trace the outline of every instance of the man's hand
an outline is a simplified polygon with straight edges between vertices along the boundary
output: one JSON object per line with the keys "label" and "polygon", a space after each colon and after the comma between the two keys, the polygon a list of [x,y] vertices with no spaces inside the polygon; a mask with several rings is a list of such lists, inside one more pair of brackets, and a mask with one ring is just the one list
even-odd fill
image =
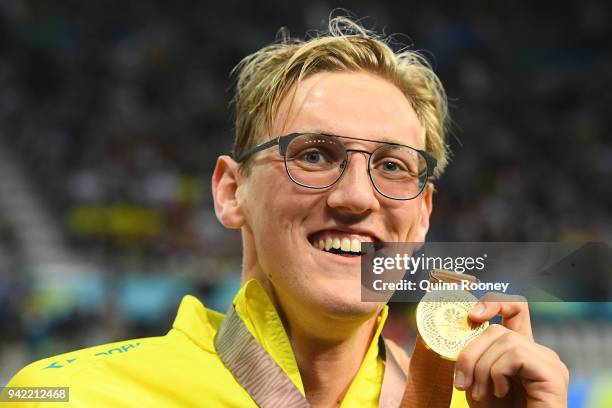
{"label": "man's hand", "polygon": [[569,370],[554,351],[535,342],[532,333],[528,305],[523,297],[494,293],[489,293],[481,298],[469,315],[469,319],[479,324],[498,315],[502,316],[502,325],[492,324],[462,351],[455,366],[455,387],[466,391],[466,396],[471,407],[566,407],[569,378]]}

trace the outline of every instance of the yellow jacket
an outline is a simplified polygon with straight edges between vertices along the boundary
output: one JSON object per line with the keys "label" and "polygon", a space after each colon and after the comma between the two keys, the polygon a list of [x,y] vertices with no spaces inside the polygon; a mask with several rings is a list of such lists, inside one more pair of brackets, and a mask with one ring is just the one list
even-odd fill
{"label": "yellow jacket", "polygon": [[[22,369],[6,387],[69,387],[69,403],[0,402],[0,407],[139,407],[256,407],[255,403],[224,365],[214,347],[214,338],[225,316],[206,308],[194,296],[184,296],[172,328],[166,336],[131,340],[93,347],[37,361]],[[252,335],[281,368],[303,395],[304,390],[297,364],[288,338],[277,312],[259,284],[253,280],[243,286],[233,302],[236,312]],[[342,407],[377,407],[384,370],[384,362],[379,354],[378,339],[387,316],[386,306],[379,317],[376,333],[362,364],[342,402]],[[467,407],[464,395],[455,390],[451,407]]]}

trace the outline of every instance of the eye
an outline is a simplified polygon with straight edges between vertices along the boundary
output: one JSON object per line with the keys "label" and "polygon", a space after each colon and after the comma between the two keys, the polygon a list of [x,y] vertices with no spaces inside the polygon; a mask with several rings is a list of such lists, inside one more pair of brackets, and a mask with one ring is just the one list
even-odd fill
{"label": "eye", "polygon": [[398,166],[396,163],[392,162],[386,162],[384,163],[383,164],[383,169],[386,171],[393,172],[399,170]]}
{"label": "eye", "polygon": [[407,171],[406,166],[402,163],[394,159],[388,158],[380,161],[376,164],[376,168],[377,168],[386,173],[396,173],[401,171],[405,172]]}
{"label": "eye", "polygon": [[322,159],[321,153],[317,151],[309,151],[304,154],[304,160],[309,163],[311,164],[315,164],[319,163]]}
{"label": "eye", "polygon": [[298,161],[302,162],[304,165],[315,166],[321,166],[328,165],[334,162],[333,153],[327,151],[327,150],[319,148],[311,148],[301,152],[298,157]]}

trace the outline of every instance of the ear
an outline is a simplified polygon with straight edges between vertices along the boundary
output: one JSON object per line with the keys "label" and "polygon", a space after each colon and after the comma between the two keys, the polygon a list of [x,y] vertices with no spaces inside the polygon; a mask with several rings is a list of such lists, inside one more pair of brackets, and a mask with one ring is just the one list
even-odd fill
{"label": "ear", "polygon": [[421,199],[419,210],[419,224],[417,228],[418,232],[419,242],[424,241],[429,228],[429,221],[432,210],[432,206],[434,187],[432,183],[428,183]]}
{"label": "ear", "polygon": [[238,164],[230,157],[226,155],[222,155],[217,160],[214,172],[212,178],[212,189],[215,213],[219,221],[226,227],[232,229],[240,229],[245,222],[243,212],[237,194],[240,181],[240,177],[238,169]]}

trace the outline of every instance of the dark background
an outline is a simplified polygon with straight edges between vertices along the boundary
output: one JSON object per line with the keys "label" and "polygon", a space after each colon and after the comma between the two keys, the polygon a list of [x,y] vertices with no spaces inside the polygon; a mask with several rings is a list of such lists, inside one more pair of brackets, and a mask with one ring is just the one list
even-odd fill
{"label": "dark background", "polygon": [[[609,117],[612,98],[611,6],[605,1],[583,1],[564,6],[557,2],[449,2],[445,6],[403,1],[372,4],[314,1],[225,1],[221,2],[109,1],[100,2],[3,0],[0,4],[0,348],[0,386],[20,367],[35,359],[91,345],[133,337],[164,334],[169,328],[181,295],[191,292],[211,307],[224,311],[240,282],[240,233],[223,229],[213,214],[209,181],[217,154],[229,152],[233,137],[230,70],[241,58],[273,41],[280,26],[288,26],[293,36],[303,37],[307,30],[324,29],[330,11],[338,6],[351,10],[369,28],[388,33],[406,33],[395,39],[425,52],[446,87],[451,106],[453,159],[437,186],[429,241],[612,241],[612,142]],[[535,304],[532,311],[539,340],[555,348],[572,369],[574,405],[580,406],[599,392],[597,382],[612,370],[612,308],[607,304]],[[409,348],[414,335],[406,305],[393,305],[388,334]],[[612,286],[610,275],[602,276],[602,285]]]}

